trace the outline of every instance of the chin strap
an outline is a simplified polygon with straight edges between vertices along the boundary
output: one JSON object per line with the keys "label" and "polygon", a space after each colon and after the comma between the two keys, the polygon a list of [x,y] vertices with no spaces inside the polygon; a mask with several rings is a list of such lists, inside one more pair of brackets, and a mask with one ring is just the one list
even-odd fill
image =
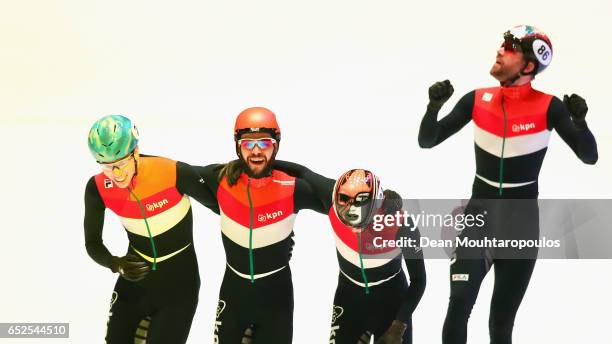
{"label": "chin strap", "polygon": [[509,79],[504,82],[500,82],[500,85],[503,87],[509,87],[511,86],[524,75],[521,70],[520,72],[515,75],[515,76]]}
{"label": "chin strap", "polygon": [[522,75],[522,73],[518,73],[517,75],[512,78],[507,80],[503,82],[500,82],[500,86],[505,87],[509,87],[513,85]]}
{"label": "chin strap", "polygon": [[525,74],[523,72],[527,66],[530,61],[525,61],[524,65],[523,66],[519,72],[513,77],[503,82],[500,82],[500,86],[504,87],[508,87],[511,86],[519,79],[523,76],[530,75],[534,75],[535,77],[535,71],[537,67],[534,67],[533,71],[529,73]]}

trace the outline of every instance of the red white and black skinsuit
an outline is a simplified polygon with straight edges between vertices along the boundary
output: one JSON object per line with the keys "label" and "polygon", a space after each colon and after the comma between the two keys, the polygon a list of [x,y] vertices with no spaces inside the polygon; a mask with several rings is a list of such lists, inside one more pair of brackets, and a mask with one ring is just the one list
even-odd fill
{"label": "red white and black skinsuit", "polygon": [[[356,344],[364,333],[372,334],[376,339],[383,335],[394,320],[399,320],[408,326],[403,337],[403,343],[412,344],[412,314],[416,308],[425,290],[426,276],[422,250],[418,246],[420,235],[415,227],[384,227],[380,232],[369,228],[358,234],[350,227],[342,223],[334,209],[332,199],[335,180],[324,177],[300,165],[284,161],[275,161],[275,167],[305,180],[321,200],[327,213],[334,232],[339,269],[338,285],[335,294],[329,343],[340,344]],[[409,239],[416,243],[417,247],[382,247],[383,240],[395,240]],[[402,267],[402,260],[406,265],[410,280],[409,284]]]}
{"label": "red white and black skinsuit", "polygon": [[227,264],[219,296],[215,325],[215,343],[240,343],[246,328],[252,325],[254,329],[253,342],[258,343],[291,343],[293,330],[293,287],[289,263],[293,246],[293,225],[297,214],[300,210],[307,209],[324,212],[320,201],[305,182],[299,178],[292,177],[278,170],[272,170],[271,175],[260,178],[249,177],[246,173],[242,173],[234,185],[229,185],[226,175],[219,180],[218,176],[222,165],[209,165],[195,168],[204,180],[207,188],[214,194],[220,210],[222,239],[226,255]]}
{"label": "red white and black skinsuit", "polygon": [[[598,157],[595,139],[585,123],[574,124],[566,107],[558,98],[533,89],[531,83],[520,86],[483,88],[470,92],[461,98],[449,115],[437,121],[438,110],[433,107],[429,107],[422,121],[419,134],[419,145],[424,148],[431,148],[442,142],[473,120],[476,164],[476,173],[472,189],[472,198],[465,211],[475,212],[499,210],[491,224],[492,230],[499,234],[522,239],[535,239],[539,238],[538,208],[537,203],[539,174],[548,146],[551,133],[554,129],[584,163],[594,164]],[[495,267],[495,283],[491,305],[489,326],[492,344],[510,343],[515,316],[528,285],[538,253],[536,249],[529,252],[527,259],[462,259],[462,251],[458,250],[451,266],[451,295],[443,333],[443,344],[465,343],[467,339],[467,322],[483,279],[492,263]],[[510,202],[509,199],[520,199],[520,202]]]}

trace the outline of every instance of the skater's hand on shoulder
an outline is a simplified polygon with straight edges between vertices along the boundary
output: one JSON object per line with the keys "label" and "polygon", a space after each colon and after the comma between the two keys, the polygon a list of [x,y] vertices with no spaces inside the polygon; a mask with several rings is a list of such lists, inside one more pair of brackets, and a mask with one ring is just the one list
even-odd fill
{"label": "skater's hand on shoulder", "polygon": [[382,206],[385,214],[389,214],[394,215],[398,212],[402,210],[403,202],[401,196],[396,192],[387,188],[384,192],[384,198]]}

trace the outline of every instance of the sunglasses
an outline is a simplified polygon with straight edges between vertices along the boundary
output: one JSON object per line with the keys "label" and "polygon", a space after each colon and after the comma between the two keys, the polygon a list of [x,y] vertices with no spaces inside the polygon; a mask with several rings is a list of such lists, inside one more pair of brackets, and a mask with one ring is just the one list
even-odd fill
{"label": "sunglasses", "polygon": [[249,150],[252,150],[257,146],[262,150],[268,149],[272,147],[276,144],[276,140],[272,138],[263,138],[259,139],[241,139],[237,141],[240,146]]}
{"label": "sunglasses", "polygon": [[520,40],[513,35],[510,31],[508,31],[504,33],[504,40],[501,46],[503,47],[505,51],[510,52],[522,52],[522,49]]}
{"label": "sunglasses", "polygon": [[371,198],[369,192],[362,192],[357,194],[354,198],[348,195],[343,193],[339,193],[337,199],[338,204],[342,206],[351,205],[358,207],[361,207],[366,205],[370,202]]}
{"label": "sunglasses", "polygon": [[131,160],[134,156],[134,153],[132,153],[125,158],[115,162],[111,163],[99,163],[100,167],[105,171],[113,171],[115,168],[120,170],[126,167]]}

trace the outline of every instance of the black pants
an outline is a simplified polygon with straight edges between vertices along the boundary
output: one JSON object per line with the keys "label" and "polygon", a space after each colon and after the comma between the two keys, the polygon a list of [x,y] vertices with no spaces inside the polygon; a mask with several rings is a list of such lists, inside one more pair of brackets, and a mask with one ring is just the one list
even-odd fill
{"label": "black pants", "polygon": [[132,344],[141,342],[146,338],[146,344],[186,343],[197,305],[200,282],[196,257],[193,246],[168,260],[158,263],[156,271],[152,271],[140,282],[131,282],[119,277],[113,293],[106,336],[106,344]]}
{"label": "black pants", "polygon": [[[535,264],[535,260],[495,260],[493,264],[495,272],[495,278],[493,294],[490,307],[489,328],[491,344],[507,344],[512,343],[512,331],[516,314],[528,286]],[[466,275],[468,279],[451,281],[451,294],[443,331],[443,344],[465,344],[467,340],[467,325],[469,316],[478,294],[481,283],[487,272],[484,261],[472,259],[470,260],[457,260],[451,267],[451,276]]]}
{"label": "black pants", "polygon": [[[494,250],[480,248],[472,249],[458,248],[450,270],[451,293],[442,335],[444,344],[465,344],[467,340],[467,325],[470,314],[477,297],[481,283],[492,265],[495,271],[494,288],[490,307],[489,328],[491,344],[512,344],[512,333],[515,317],[529,283],[537,257],[537,248],[524,249],[519,252],[515,249],[507,248]],[[539,235],[538,207],[536,199],[514,200],[499,200],[471,200],[466,209],[466,213],[478,213],[487,212],[486,229],[469,232],[463,232],[461,236],[476,239],[486,236],[502,239],[537,239]]]}
{"label": "black pants", "polygon": [[253,335],[252,339],[254,344],[288,344],[292,342],[293,328],[293,311],[294,305],[292,280],[289,265],[282,270],[266,277],[255,279],[253,283],[249,280],[239,276],[227,267],[220,291],[214,333],[214,343],[227,344],[240,344],[244,335],[246,328],[253,327]]}
{"label": "black pants", "polygon": [[[372,334],[376,339],[386,332],[393,320],[395,320],[403,299],[408,289],[406,278],[402,271],[392,279],[380,285],[369,287],[369,294],[365,294],[365,288],[357,285],[347,279],[344,275],[340,274],[334,300],[330,338],[329,343],[338,344],[357,344],[361,336],[367,332]],[[412,327],[410,322],[403,338],[403,344],[412,344]]]}

